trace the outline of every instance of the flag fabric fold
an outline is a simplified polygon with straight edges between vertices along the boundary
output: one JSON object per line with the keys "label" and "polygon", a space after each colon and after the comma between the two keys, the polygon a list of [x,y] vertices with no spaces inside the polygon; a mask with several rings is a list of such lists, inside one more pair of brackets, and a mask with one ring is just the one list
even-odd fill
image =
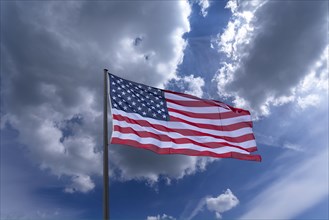
{"label": "flag fabric fold", "polygon": [[245,160],[261,161],[261,156],[250,154],[257,150],[255,139],[252,129],[252,123],[251,116],[249,111],[233,107],[221,102],[214,100],[206,100],[190,95],[156,88],[123,79],[110,73],[109,75],[109,82],[110,88],[109,93],[113,123],[113,129],[111,143],[131,146],[150,150],[160,154],[182,154],[194,156],[208,156],[220,158],[233,158]]}

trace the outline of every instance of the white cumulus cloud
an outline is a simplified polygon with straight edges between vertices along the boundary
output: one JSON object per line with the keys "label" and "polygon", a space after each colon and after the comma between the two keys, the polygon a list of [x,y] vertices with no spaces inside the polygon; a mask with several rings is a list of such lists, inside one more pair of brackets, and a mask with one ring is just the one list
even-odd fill
{"label": "white cumulus cloud", "polygon": [[95,185],[91,180],[89,176],[81,175],[76,176],[72,177],[72,184],[68,187],[65,188],[65,191],[71,193],[76,192],[74,191],[79,191],[85,193],[91,190],[95,187]]}
{"label": "white cumulus cloud", "polygon": [[209,211],[214,211],[216,215],[216,218],[221,218],[223,212],[225,212],[233,208],[239,204],[239,201],[236,196],[232,193],[230,189],[227,189],[225,192],[217,197],[214,197],[206,198],[206,204]]}
{"label": "white cumulus cloud", "polygon": [[[328,22],[327,5],[322,1],[313,2],[307,1],[300,2],[294,1],[238,1],[232,0],[227,3],[226,7],[231,10],[232,15],[224,31],[218,35],[217,42],[219,49],[226,57],[221,60],[222,66],[213,79],[218,85],[218,94],[224,98],[232,98],[235,105],[252,110],[255,116],[268,116],[271,112],[271,107],[294,102],[304,108],[318,100],[313,93],[323,93],[324,85],[328,84],[327,74],[323,74],[327,61],[327,30],[326,23]],[[308,93],[302,93],[299,84],[313,72],[314,82],[318,81],[319,87]],[[318,102],[322,102],[327,98],[322,96]],[[304,82],[303,87],[310,85]]]}
{"label": "white cumulus cloud", "polygon": [[[65,191],[70,192],[76,191],[87,192],[94,188],[93,176],[102,174],[102,76],[103,68],[109,68],[110,72],[131,80],[153,86],[163,87],[166,82],[176,77],[176,68],[182,61],[186,41],[181,36],[190,30],[189,17],[191,10],[189,3],[185,1],[169,1],[153,2],[149,1],[121,2],[117,1],[101,2],[78,1],[70,2],[33,2],[11,1],[2,3],[1,26],[5,28],[1,32],[1,55],[2,70],[1,93],[2,108],[1,117],[2,130],[7,123],[17,130],[20,143],[23,144],[30,159],[41,168],[58,176],[68,176],[71,180]],[[154,161],[154,154],[120,146],[110,147],[111,174],[117,171],[115,176],[122,180],[128,180],[134,178],[142,178],[153,181],[158,180],[161,174],[170,178],[181,178],[185,175],[191,174],[201,169],[205,165],[202,159],[179,157],[164,157]],[[142,158],[144,163],[137,163]]]}
{"label": "white cumulus cloud", "polygon": [[208,8],[210,7],[210,3],[209,0],[197,0],[197,2],[201,8],[201,13],[203,17],[206,17],[208,13]]}
{"label": "white cumulus cloud", "polygon": [[222,218],[222,213],[223,213],[230,210],[235,207],[239,204],[239,202],[238,198],[234,195],[230,189],[227,189],[225,192],[215,197],[208,196],[201,199],[197,205],[191,213],[187,218],[189,220],[193,219],[200,212],[204,210],[204,206],[205,207],[209,210],[207,211],[215,212],[215,216],[218,220]]}

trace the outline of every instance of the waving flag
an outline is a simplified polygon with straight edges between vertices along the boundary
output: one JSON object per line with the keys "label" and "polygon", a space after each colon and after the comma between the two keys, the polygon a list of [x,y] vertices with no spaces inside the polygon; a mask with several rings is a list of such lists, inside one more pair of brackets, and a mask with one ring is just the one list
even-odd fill
{"label": "waving flag", "polygon": [[120,78],[114,75],[110,74],[109,80],[110,86],[110,93],[113,121],[113,130],[111,143],[131,146],[151,150],[160,154],[182,154],[194,156],[209,156],[221,158],[233,158],[247,160],[261,161],[260,155],[253,155],[250,153],[257,150],[255,139],[253,134],[251,117],[249,111],[232,107],[223,103],[218,101],[201,99],[197,97],[181,93],[165,90],[155,88]]}

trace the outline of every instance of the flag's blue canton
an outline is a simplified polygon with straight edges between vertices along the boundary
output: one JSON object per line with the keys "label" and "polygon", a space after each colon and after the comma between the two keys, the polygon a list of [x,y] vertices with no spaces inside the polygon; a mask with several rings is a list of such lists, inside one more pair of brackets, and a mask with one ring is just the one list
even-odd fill
{"label": "flag's blue canton", "polygon": [[110,94],[112,107],[126,112],[139,114],[144,117],[148,117],[153,118],[159,120],[169,120],[169,116],[163,91],[159,89],[151,87],[141,84],[122,79],[114,75],[110,74]]}

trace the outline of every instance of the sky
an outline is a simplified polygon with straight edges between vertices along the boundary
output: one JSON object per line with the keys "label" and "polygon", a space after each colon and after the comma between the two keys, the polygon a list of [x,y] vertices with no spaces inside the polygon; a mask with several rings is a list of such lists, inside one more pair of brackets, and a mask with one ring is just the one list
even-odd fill
{"label": "sky", "polygon": [[[254,122],[254,133],[262,162],[179,155],[158,155],[150,151],[119,145],[109,145],[110,189],[110,217],[115,220],[135,219],[154,220],[256,219],[328,219],[328,163],[328,122],[328,1],[267,0],[243,1],[234,0],[224,1],[193,0],[185,1],[50,1],[1,1],[1,39],[1,110],[0,219],[102,219],[103,68],[107,68],[111,73],[129,80],[160,88],[183,92],[207,99],[215,99],[251,111]],[[112,120],[109,113],[110,133]]]}

